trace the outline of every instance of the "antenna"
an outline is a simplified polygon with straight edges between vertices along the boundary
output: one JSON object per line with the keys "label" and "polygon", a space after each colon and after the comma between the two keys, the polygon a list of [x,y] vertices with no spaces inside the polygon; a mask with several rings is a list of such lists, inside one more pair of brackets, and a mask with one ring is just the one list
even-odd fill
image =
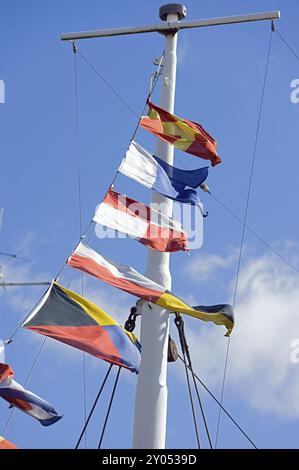
{"label": "antenna", "polygon": [[[43,281],[21,282],[4,282],[4,278],[3,265],[0,264],[0,287],[6,288],[7,287],[35,286],[46,285],[50,285],[51,283],[47,281]],[[22,257],[18,255],[23,251],[19,251],[19,252],[15,254],[13,253],[9,253],[0,251],[0,256],[3,256],[8,257],[11,259],[20,259],[18,260],[29,262],[30,260]],[[4,210],[3,208],[0,208],[0,233],[2,227]]]}

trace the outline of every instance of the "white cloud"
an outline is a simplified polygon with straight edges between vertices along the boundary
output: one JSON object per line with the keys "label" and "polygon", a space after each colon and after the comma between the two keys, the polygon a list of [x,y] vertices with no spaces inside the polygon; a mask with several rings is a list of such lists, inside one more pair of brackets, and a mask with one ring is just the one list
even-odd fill
{"label": "white cloud", "polygon": [[190,261],[186,267],[185,271],[192,276],[196,277],[197,281],[203,282],[212,276],[217,270],[230,268],[236,261],[239,254],[239,250],[234,248],[230,248],[226,256],[219,255],[215,254],[211,255],[211,254],[202,253],[198,255],[192,257],[192,261]]}
{"label": "white cloud", "polygon": [[[295,418],[299,416],[298,392],[299,388],[299,364],[291,363],[291,341],[299,337],[299,276],[278,258],[273,255],[264,255],[260,257],[249,257],[241,270],[237,301],[235,309],[236,323],[231,339],[230,354],[227,381],[239,398],[255,409]],[[221,384],[226,349],[227,339],[223,338],[224,328],[199,324],[195,334],[195,320],[188,320],[187,330],[195,369],[199,369],[202,377],[211,385]],[[227,257],[221,261],[221,257],[212,257],[213,266],[226,267],[229,262]],[[205,262],[208,267],[209,261],[206,256]],[[206,274],[212,274],[207,268]],[[193,331],[188,331],[191,325]]]}

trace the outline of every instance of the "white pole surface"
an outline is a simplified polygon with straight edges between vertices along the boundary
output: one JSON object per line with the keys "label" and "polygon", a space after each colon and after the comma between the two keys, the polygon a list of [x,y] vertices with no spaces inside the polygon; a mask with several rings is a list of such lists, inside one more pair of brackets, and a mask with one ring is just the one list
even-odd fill
{"label": "white pole surface", "polygon": [[[146,302],[141,307],[142,318],[141,325],[141,337],[142,351],[141,364],[136,393],[133,444],[133,448],[154,449],[164,449],[166,436],[167,404],[167,362],[169,327],[169,313],[154,304],[151,310]],[[172,33],[165,36],[165,48],[162,78],[161,107],[172,113],[174,109],[174,99],[175,95],[177,35]],[[169,268],[170,254],[149,250],[146,276],[167,288],[171,289],[171,276]],[[157,147],[157,155],[172,166],[174,149],[172,145],[158,140]],[[172,200],[153,192],[152,203],[163,203],[163,211],[167,216],[172,216]],[[166,22],[177,22],[178,14],[168,14]]]}

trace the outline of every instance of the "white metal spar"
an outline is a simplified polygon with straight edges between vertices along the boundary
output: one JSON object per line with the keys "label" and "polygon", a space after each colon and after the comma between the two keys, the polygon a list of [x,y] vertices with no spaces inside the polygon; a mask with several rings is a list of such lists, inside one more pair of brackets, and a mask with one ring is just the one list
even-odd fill
{"label": "white metal spar", "polygon": [[[133,447],[146,449],[165,448],[167,409],[167,361],[168,333],[169,329],[167,312],[155,306],[151,310],[145,302],[142,307],[141,335],[142,351],[142,359],[136,394],[134,424]],[[180,22],[179,19],[183,19],[186,10],[184,6],[179,4],[168,4],[160,7],[160,17],[164,22],[152,25],[67,33],[61,34],[61,40],[75,40],[156,32],[165,34],[165,48],[162,84],[161,106],[173,113],[175,89],[177,32],[182,29],[196,28],[268,20],[274,20],[280,17],[280,12],[276,11],[235,16]],[[166,287],[171,288],[171,277],[169,267],[169,254],[165,253],[151,252],[148,257],[147,276]],[[158,142],[157,154],[171,164],[173,160],[173,149],[168,143]],[[172,210],[172,202],[154,193],[152,202],[159,202],[164,201],[164,214],[171,215]]]}
{"label": "white metal spar", "polygon": [[168,23],[161,23],[145,26],[129,27],[87,31],[63,33],[61,36],[61,40],[70,40],[87,39],[101,37],[109,37],[121,35],[139,34],[155,32],[166,33],[171,28],[177,30],[213,26],[233,24],[269,20],[274,20],[280,17],[280,11],[274,11],[272,12],[268,12],[248,14],[227,17],[213,18],[182,22],[174,22],[170,25]]}

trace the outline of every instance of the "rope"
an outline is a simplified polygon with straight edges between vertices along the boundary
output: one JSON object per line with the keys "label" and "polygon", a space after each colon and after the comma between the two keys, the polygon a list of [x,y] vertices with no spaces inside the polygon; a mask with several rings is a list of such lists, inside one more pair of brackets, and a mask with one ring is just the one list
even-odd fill
{"label": "rope", "polygon": [[[239,281],[240,270],[243,252],[247,219],[251,192],[256,155],[258,141],[264,100],[266,84],[267,80],[269,64],[273,33],[273,31],[271,28],[268,48],[263,82],[261,98],[258,115],[257,126],[252,159],[249,181],[246,202],[245,206],[244,221],[242,232],[236,277],[233,299],[233,309],[235,306]],[[223,401],[225,385],[229,358],[229,354],[231,341],[231,337],[229,337],[227,345],[221,392],[221,396],[220,401],[222,406]],[[220,406],[218,417],[216,435],[215,444],[215,448],[217,448],[219,433],[221,418],[221,412],[222,410]]]}
{"label": "rope", "polygon": [[102,448],[101,447],[105,432],[108,420],[113,402],[117,386],[119,378],[120,373],[121,371],[121,367],[119,366],[115,381],[113,388],[112,393],[107,411],[104,423],[101,434],[98,446],[98,449]]}
{"label": "rope", "polygon": [[[204,383],[198,376],[193,370],[193,373],[195,378],[203,387],[213,399],[221,408],[222,410],[240,431],[249,442],[250,442],[253,447],[257,449],[257,447],[250,437],[248,435],[237,422],[227,410],[220,402]],[[184,363],[184,359],[179,355],[178,354],[179,359]],[[189,366],[188,367],[190,370]]]}
{"label": "rope", "polygon": [[184,326],[184,321],[180,314],[176,313],[175,322],[178,330],[181,347],[184,355],[184,359],[189,361],[185,365],[190,371],[192,375],[193,383],[196,393],[201,412],[204,424],[205,429],[209,443],[210,448],[213,448],[211,439],[203,407],[202,402],[197,385],[195,378],[191,359],[190,352],[185,333]]}
{"label": "rope", "polygon": [[202,402],[197,385],[193,369],[191,362],[189,362],[188,367],[189,370],[191,371],[193,382],[197,397],[201,412],[205,428],[207,436],[209,443],[210,449],[213,449],[212,441],[210,435],[207,423],[206,417],[204,411]]}
{"label": "rope", "polygon": [[186,355],[184,350],[182,350],[184,358],[185,370],[188,388],[189,395],[194,425],[196,436],[196,437],[198,448],[199,449],[201,448],[199,436],[199,434],[195,410],[193,399],[191,387],[186,360]]}
{"label": "rope", "polygon": [[195,410],[193,399],[191,386],[189,376],[187,364],[186,351],[186,343],[184,334],[183,329],[183,321],[179,313],[175,313],[175,318],[174,322],[177,327],[179,335],[180,342],[181,348],[184,358],[185,370],[186,376],[189,395],[191,408],[195,431],[198,448],[199,449],[201,448],[199,434],[198,427]]}
{"label": "rope", "polygon": [[98,393],[91,409],[87,419],[82,430],[76,445],[75,449],[78,449],[79,446],[83,436],[85,433],[87,427],[95,409],[98,401],[103,390],[110,373],[113,366],[113,364],[110,364],[109,368],[102,383]]}

